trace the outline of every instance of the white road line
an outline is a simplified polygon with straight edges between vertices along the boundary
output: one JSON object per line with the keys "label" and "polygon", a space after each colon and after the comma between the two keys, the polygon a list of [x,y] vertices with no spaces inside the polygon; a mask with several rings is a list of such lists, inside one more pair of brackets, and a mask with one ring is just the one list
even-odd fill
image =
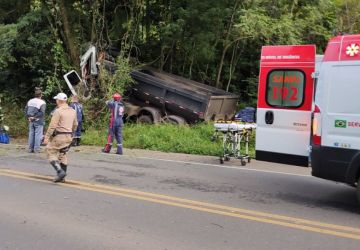
{"label": "white road line", "polygon": [[[111,156],[119,157],[123,157],[140,159],[149,160],[159,161],[186,164],[203,166],[207,166],[220,168],[231,169],[249,171],[266,173],[286,175],[304,177],[313,177],[310,175],[300,174],[283,172],[279,171],[264,170],[258,169],[244,168],[242,167],[228,166],[213,164],[205,163],[193,162],[185,161],[173,160],[157,158],[145,157],[135,156],[123,155],[121,156],[117,155],[113,155]],[[104,154],[106,153],[101,153]]]}
{"label": "white road line", "polygon": [[[114,158],[124,157],[131,158],[149,160],[167,162],[195,165],[201,166],[205,166],[221,168],[227,169],[240,170],[252,172],[266,173],[273,174],[278,174],[291,176],[306,177],[312,177],[311,175],[301,174],[291,173],[278,171],[264,170],[260,169],[246,168],[233,166],[229,166],[213,164],[196,162],[187,161],[173,160],[157,158],[147,157],[136,156],[124,155],[117,155],[105,153],[99,153],[101,154],[113,157]],[[14,157],[12,156],[7,156],[10,157]],[[30,160],[34,160],[36,159],[32,159]]]}

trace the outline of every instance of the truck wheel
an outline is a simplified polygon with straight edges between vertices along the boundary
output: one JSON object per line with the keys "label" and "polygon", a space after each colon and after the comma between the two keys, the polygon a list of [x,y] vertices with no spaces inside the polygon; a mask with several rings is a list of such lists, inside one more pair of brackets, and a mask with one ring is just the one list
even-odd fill
{"label": "truck wheel", "polygon": [[167,123],[177,125],[186,125],[187,123],[185,119],[179,116],[174,115],[170,115],[166,117],[165,120]]}
{"label": "truck wheel", "polygon": [[142,116],[138,117],[137,122],[143,124],[153,124],[152,118],[150,116],[146,115],[140,115]]}
{"label": "truck wheel", "polygon": [[360,205],[360,176],[359,176],[357,184],[357,194],[358,202]]}

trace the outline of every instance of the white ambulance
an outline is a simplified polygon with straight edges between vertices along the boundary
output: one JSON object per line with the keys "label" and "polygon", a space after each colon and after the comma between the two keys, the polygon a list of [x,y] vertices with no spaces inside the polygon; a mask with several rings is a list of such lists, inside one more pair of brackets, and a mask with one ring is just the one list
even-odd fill
{"label": "white ambulance", "polygon": [[326,50],[324,56],[316,56],[316,50],[314,45],[287,46],[266,46],[262,48],[259,82],[257,118],[256,158],[260,160],[304,166],[308,166],[310,157],[313,176],[344,183],[357,187],[360,201],[360,35],[346,35],[336,37],[330,40]]}

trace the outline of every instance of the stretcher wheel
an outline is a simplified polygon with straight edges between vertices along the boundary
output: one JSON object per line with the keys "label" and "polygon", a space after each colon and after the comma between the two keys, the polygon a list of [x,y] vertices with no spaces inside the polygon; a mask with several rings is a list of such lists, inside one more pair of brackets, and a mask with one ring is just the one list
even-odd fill
{"label": "stretcher wheel", "polygon": [[241,165],[244,166],[246,166],[246,161],[242,159],[241,161]]}
{"label": "stretcher wheel", "polygon": [[252,162],[251,161],[251,157],[248,158],[248,163]]}
{"label": "stretcher wheel", "polygon": [[220,164],[224,164],[224,157],[220,157],[220,158],[219,161],[220,159]]}
{"label": "stretcher wheel", "polygon": [[230,157],[229,156],[225,156],[224,159],[226,161],[230,161]]}

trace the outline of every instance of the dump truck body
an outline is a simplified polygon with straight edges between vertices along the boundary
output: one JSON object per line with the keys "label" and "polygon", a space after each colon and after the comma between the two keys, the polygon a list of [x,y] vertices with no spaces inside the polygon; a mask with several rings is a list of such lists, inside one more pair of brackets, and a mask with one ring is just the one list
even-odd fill
{"label": "dump truck body", "polygon": [[163,115],[170,114],[182,117],[189,123],[194,123],[203,120],[208,121],[218,119],[232,119],[235,113],[238,96],[222,90],[174,75],[149,69],[134,71],[130,74],[136,83],[129,89],[129,102],[136,103],[137,105],[154,106],[160,109]]}

